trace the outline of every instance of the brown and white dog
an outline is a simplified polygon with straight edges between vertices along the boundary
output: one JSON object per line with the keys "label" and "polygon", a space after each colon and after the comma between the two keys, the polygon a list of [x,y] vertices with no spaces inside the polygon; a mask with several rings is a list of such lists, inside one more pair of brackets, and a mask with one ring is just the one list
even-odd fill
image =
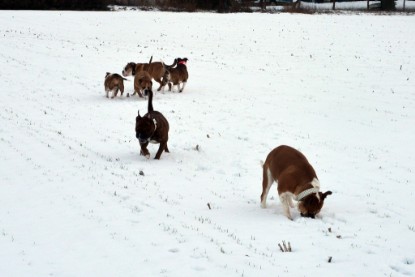
{"label": "brown and white dog", "polygon": [[109,91],[113,92],[113,94],[111,98],[113,98],[118,95],[118,91],[121,91],[121,95],[123,95],[124,89],[124,85],[123,81],[128,79],[126,79],[119,75],[120,74],[106,72],[106,74],[104,84],[105,89],[106,93],[106,97],[109,98]]}
{"label": "brown and white dog", "polygon": [[289,146],[281,145],[273,150],[269,153],[263,166],[263,176],[261,200],[261,207],[266,208],[266,201],[269,190],[275,180],[278,184],[278,192],[280,200],[283,205],[284,212],[287,217],[292,220],[290,209],[294,207],[292,199],[298,201],[298,208],[302,216],[314,218],[317,213],[319,213],[324,203],[324,199],[333,192],[329,191],[324,193],[320,192],[320,184],[314,169],[303,154],[297,150]]}
{"label": "brown and white dog", "polygon": [[137,94],[141,97],[143,97],[143,92],[146,90],[152,91],[152,84],[151,77],[148,72],[144,71],[139,71],[141,72],[136,73],[134,79],[134,91],[133,95]]}
{"label": "brown and white dog", "polygon": [[[131,76],[135,76],[138,72],[144,71],[148,72],[152,79],[153,79],[160,84],[160,87],[156,91],[160,91],[163,85],[162,84],[162,79],[165,73],[165,67],[170,67],[161,62],[152,62],[152,56],[149,62],[150,63],[137,63],[131,62],[127,64],[124,68],[122,72],[123,77]],[[174,64],[170,65],[174,67]]]}
{"label": "brown and white dog", "polygon": [[163,151],[169,152],[167,144],[168,140],[169,124],[166,118],[159,112],[154,110],[152,105],[153,93],[151,90],[145,90],[144,93],[149,95],[148,104],[148,113],[141,117],[138,110],[138,115],[136,118],[136,123],[135,127],[136,137],[139,141],[141,149],[140,154],[145,156],[146,158],[150,158],[150,154],[147,149],[148,143],[159,143],[160,145],[158,150],[155,156],[155,159],[159,159]]}
{"label": "brown and white dog", "polygon": [[[162,84],[163,88],[168,82],[169,88],[170,92],[172,88],[172,84],[176,86],[179,92],[183,91],[187,82],[189,76],[188,73],[186,64],[187,64],[188,59],[186,58],[176,58],[174,65],[177,61],[177,66],[175,67],[170,66],[166,66],[166,71],[163,77],[163,81]],[[180,84],[183,84],[181,90],[180,88]]]}

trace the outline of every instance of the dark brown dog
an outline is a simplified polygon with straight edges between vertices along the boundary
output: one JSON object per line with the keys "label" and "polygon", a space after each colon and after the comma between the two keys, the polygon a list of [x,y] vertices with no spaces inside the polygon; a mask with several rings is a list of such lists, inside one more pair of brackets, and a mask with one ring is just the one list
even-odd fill
{"label": "dark brown dog", "polygon": [[137,94],[141,97],[143,97],[143,93],[145,90],[152,91],[152,84],[151,77],[148,72],[144,71],[137,72],[134,78],[134,91],[133,95]]}
{"label": "dark brown dog", "polygon": [[292,199],[298,201],[298,208],[302,216],[314,218],[317,213],[319,213],[324,203],[324,199],[333,192],[328,191],[324,193],[320,192],[320,183],[313,168],[303,154],[297,150],[288,146],[283,145],[276,148],[269,153],[263,166],[263,188],[261,196],[261,207],[266,208],[266,199],[270,188],[273,182],[277,180],[278,186],[278,194],[283,205],[286,216],[292,220],[289,207],[293,208],[294,206]]}
{"label": "dark brown dog", "polygon": [[[186,64],[187,64],[188,59],[186,58],[176,58],[174,65],[177,61],[177,66],[175,67],[170,66],[166,66],[166,71],[163,77],[162,87],[164,87],[168,82],[169,88],[170,92],[172,88],[172,84],[176,86],[179,92],[183,91],[187,82],[189,76],[188,73]],[[181,90],[180,88],[180,84],[183,84]]]}
{"label": "dark brown dog", "polygon": [[113,94],[111,98],[113,98],[118,95],[118,91],[121,91],[121,95],[123,95],[124,90],[124,86],[123,81],[128,79],[126,79],[119,75],[120,74],[106,72],[106,74],[104,84],[105,89],[106,93],[106,97],[109,98],[109,91],[113,92]]}
{"label": "dark brown dog", "polygon": [[[163,85],[162,84],[162,79],[165,73],[165,67],[170,67],[161,62],[152,62],[152,56],[149,62],[150,63],[135,63],[131,62],[126,65],[123,70],[122,73],[123,76],[135,76],[137,72],[145,71],[149,73],[152,79],[153,79],[160,84],[160,87],[156,91],[160,91]],[[174,66],[174,63],[173,65],[170,66]]]}
{"label": "dark brown dog", "polygon": [[138,115],[136,118],[136,123],[135,127],[136,137],[139,141],[141,149],[140,154],[148,158],[150,157],[150,153],[147,149],[149,142],[154,143],[159,143],[160,145],[154,159],[159,159],[163,151],[169,152],[167,144],[168,140],[169,124],[165,117],[159,112],[154,110],[152,104],[153,92],[150,90],[145,90],[144,93],[149,95],[148,104],[148,113],[141,117],[138,110]]}

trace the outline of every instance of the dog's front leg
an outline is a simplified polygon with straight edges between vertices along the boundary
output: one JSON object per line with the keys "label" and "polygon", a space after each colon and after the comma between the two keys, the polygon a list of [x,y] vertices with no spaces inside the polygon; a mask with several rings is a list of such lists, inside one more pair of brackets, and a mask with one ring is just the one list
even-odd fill
{"label": "dog's front leg", "polygon": [[165,150],[167,146],[167,142],[161,142],[158,150],[156,154],[155,159],[160,159],[161,153],[162,155],[163,150]]}
{"label": "dog's front leg", "polygon": [[142,155],[146,157],[148,159],[150,158],[150,154],[147,148],[148,144],[148,142],[142,144],[140,143],[141,150],[140,151],[140,155]]}
{"label": "dog's front leg", "polygon": [[287,217],[288,219],[292,220],[291,214],[290,211],[289,201],[291,200],[287,199],[291,196],[286,193],[281,193],[280,196],[280,200],[283,206],[284,213]]}

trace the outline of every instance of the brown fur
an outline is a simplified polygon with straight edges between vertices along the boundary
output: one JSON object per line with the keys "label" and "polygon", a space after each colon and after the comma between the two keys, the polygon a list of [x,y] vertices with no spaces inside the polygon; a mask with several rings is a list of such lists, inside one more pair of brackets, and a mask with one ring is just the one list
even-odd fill
{"label": "brown fur", "polygon": [[[181,92],[183,91],[188,79],[189,75],[188,73],[186,64],[188,60],[187,58],[178,58],[175,60],[175,64],[177,61],[177,66],[173,68],[174,67],[167,67],[166,70],[165,74],[163,77],[163,81],[162,86],[164,86],[167,82],[169,86],[169,91],[171,91],[172,87],[172,85],[176,85],[178,87],[178,91]],[[180,84],[183,84],[183,86],[180,90]]]}
{"label": "brown fur", "polygon": [[162,83],[162,79],[165,74],[165,67],[170,67],[163,64],[165,63],[159,62],[152,62],[152,56],[149,63],[135,63],[131,62],[127,64],[124,68],[122,72],[123,76],[133,76],[137,73],[143,71],[144,71],[148,72],[152,79],[153,79],[160,84],[159,89],[158,87],[157,91],[160,91],[163,86]]}
{"label": "brown fur", "polygon": [[163,151],[169,152],[167,144],[168,140],[169,124],[166,118],[159,112],[154,110],[152,104],[153,93],[151,90],[145,91],[149,94],[148,105],[148,113],[141,117],[139,111],[136,120],[135,130],[136,132],[136,136],[139,141],[141,149],[140,154],[145,156],[148,158],[150,157],[150,153],[147,149],[149,142],[156,143],[160,144],[159,148],[155,156],[155,159],[159,159]]}
{"label": "brown fur", "polygon": [[119,90],[120,91],[122,96],[124,91],[124,86],[123,81],[128,79],[126,79],[124,78],[118,74],[114,73],[110,74],[112,73],[107,72],[105,78],[104,85],[106,93],[106,97],[109,98],[109,93],[110,91],[114,91],[113,96],[110,98],[115,98],[113,97],[117,96]]}
{"label": "brown fur", "polygon": [[[289,146],[282,145],[276,148],[269,153],[263,166],[263,188],[261,196],[261,205],[265,208],[267,194],[274,180],[278,182],[278,193],[282,202],[285,206],[285,210],[287,217],[291,218],[289,210],[288,204],[293,208],[291,197],[287,198],[281,198],[281,194],[286,193],[290,193],[295,196],[308,189],[313,188],[312,181],[314,179],[318,180],[315,171],[303,154],[297,150]],[[328,191],[324,193],[320,192],[311,194],[298,201],[298,208],[302,216],[310,217],[314,218],[316,214],[320,211],[323,206],[325,198],[333,192]],[[270,171],[271,176],[267,176]]]}
{"label": "brown fur", "polygon": [[148,72],[144,71],[137,72],[134,78],[134,93],[133,95],[137,94],[141,97],[143,97],[143,95],[142,93],[146,90],[152,90],[152,84],[151,77]]}

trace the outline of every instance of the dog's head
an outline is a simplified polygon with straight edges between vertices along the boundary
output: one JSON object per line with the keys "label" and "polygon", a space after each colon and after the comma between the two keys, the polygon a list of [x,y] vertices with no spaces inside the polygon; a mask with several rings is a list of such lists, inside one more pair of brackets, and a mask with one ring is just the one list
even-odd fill
{"label": "dog's head", "polygon": [[176,59],[177,61],[177,65],[183,64],[181,65],[186,65],[188,60],[187,58],[178,58]]}
{"label": "dog's head", "polygon": [[144,90],[145,94],[146,96],[148,92],[148,91],[152,91],[152,84],[153,84],[151,80],[147,78],[142,78],[138,80],[140,87]]}
{"label": "dog's head", "polygon": [[323,206],[324,205],[324,201],[327,196],[332,194],[331,190],[324,193],[320,192],[311,194],[302,199],[298,204],[298,208],[300,212],[302,217],[308,217],[315,218],[316,214],[318,214]]}
{"label": "dog's head", "polygon": [[145,115],[147,116],[141,117],[138,110],[138,115],[136,118],[136,123],[135,127],[136,137],[139,141],[141,145],[142,144],[149,142],[154,133],[156,129],[156,125],[155,121],[151,118],[150,114]]}
{"label": "dog's head", "polygon": [[122,71],[122,74],[124,77],[131,76],[135,75],[136,63],[131,62],[127,64]]}

